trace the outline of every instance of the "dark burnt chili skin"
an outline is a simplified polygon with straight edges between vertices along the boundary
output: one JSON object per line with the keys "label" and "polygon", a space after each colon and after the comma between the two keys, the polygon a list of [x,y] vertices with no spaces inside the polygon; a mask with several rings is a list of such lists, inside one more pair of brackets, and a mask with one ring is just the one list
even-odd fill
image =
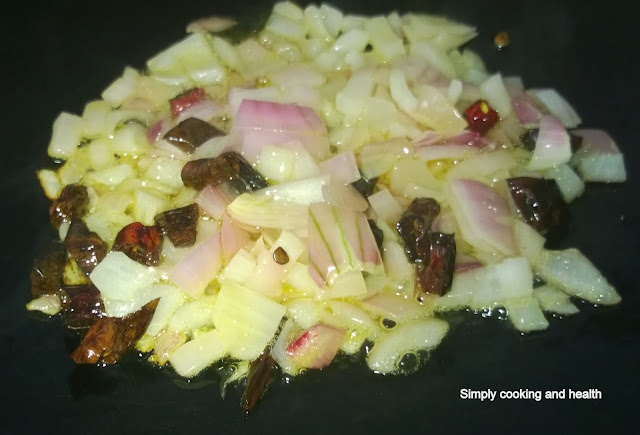
{"label": "dark burnt chili skin", "polygon": [[72,218],[65,240],[65,245],[68,252],[78,265],[84,274],[88,276],[102,259],[106,256],[107,250],[107,245],[95,232],[91,232],[83,221],[78,218]]}
{"label": "dark burnt chili skin", "polygon": [[270,186],[267,182],[240,154],[233,152],[227,152],[215,158],[202,159],[191,161],[186,163],[181,172],[181,177],[185,186],[200,190],[210,184],[215,186],[222,183],[239,181],[243,183],[246,191],[252,191]]}
{"label": "dark burnt chili skin", "polygon": [[124,227],[118,234],[115,239],[112,250],[123,252],[131,259],[145,266],[156,266],[159,264],[162,235],[156,226],[145,226],[138,222],[134,222]]}
{"label": "dark burnt chili skin", "polygon": [[49,214],[51,223],[55,228],[59,228],[62,223],[70,221],[74,217],[82,218],[88,210],[89,202],[88,192],[86,187],[78,184],[71,184],[64,187],[57,199],[53,201],[50,207]]}
{"label": "dark burnt chili skin", "polygon": [[123,318],[103,317],[96,321],[87,332],[82,342],[71,354],[71,358],[78,364],[95,364],[100,362],[106,364],[114,364],[127,352],[133,349],[136,343],[146,330],[158,305],[159,299],[155,299],[144,306],[139,310]]}
{"label": "dark burnt chili skin", "polygon": [[436,232],[431,232],[424,238],[429,240],[429,260],[427,265],[421,264],[417,267],[419,284],[425,293],[442,295],[450,290],[455,269],[456,248],[454,235]]}
{"label": "dark burnt chili skin", "polygon": [[196,118],[188,118],[166,133],[163,139],[174,145],[187,154],[191,154],[201,145],[208,140],[214,137],[223,136],[225,133],[212,125],[206,122]]}
{"label": "dark burnt chili skin", "polygon": [[270,346],[267,347],[259,357],[251,363],[247,377],[247,385],[242,400],[242,406],[247,413],[253,409],[265,392],[275,372],[275,361],[270,353]]}
{"label": "dark burnt chili skin", "polygon": [[53,295],[59,293],[65,268],[67,257],[66,250],[63,244],[59,242],[53,242],[47,247],[48,249],[43,250],[44,254],[39,258],[36,261],[30,275],[31,291],[31,297],[34,299],[46,295]]}
{"label": "dark burnt chili skin", "polygon": [[440,206],[436,200],[429,198],[416,198],[403,214],[396,227],[402,239],[407,257],[415,265],[416,279],[421,289],[426,293],[442,295],[450,290],[455,268],[456,248],[454,235],[431,231],[431,227],[434,220],[440,212]]}
{"label": "dark burnt chili skin", "polygon": [[546,236],[548,241],[553,243],[565,235],[568,229],[569,217],[569,209],[560,192],[555,181],[540,178],[526,177],[517,177],[506,180],[509,191],[522,219],[533,228]]}
{"label": "dark burnt chili skin", "polygon": [[191,246],[195,243],[197,234],[197,224],[200,212],[199,206],[195,203],[188,206],[170,210],[159,214],[154,218],[155,223],[168,238],[175,247],[186,247]]}
{"label": "dark burnt chili skin", "polygon": [[92,284],[86,284],[82,285],[68,285],[63,287],[61,300],[63,307],[63,318],[65,323],[68,328],[77,329],[88,328],[94,324],[99,319],[106,315],[104,305],[99,290]]}

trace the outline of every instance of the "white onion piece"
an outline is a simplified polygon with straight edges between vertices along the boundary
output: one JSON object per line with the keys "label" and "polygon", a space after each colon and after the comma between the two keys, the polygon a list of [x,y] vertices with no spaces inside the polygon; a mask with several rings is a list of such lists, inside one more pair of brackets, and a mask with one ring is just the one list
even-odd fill
{"label": "white onion piece", "polygon": [[571,105],[554,89],[532,89],[528,91],[528,93],[544,104],[550,113],[559,119],[566,128],[574,128],[581,124],[582,121],[580,117]]}
{"label": "white onion piece", "polygon": [[266,346],[273,338],[286,311],[286,308],[263,295],[235,283],[226,282],[222,285],[213,309],[212,315],[216,329],[220,332],[232,357],[245,360],[253,360],[261,354]]}
{"label": "white onion piece", "polygon": [[82,140],[85,127],[85,121],[78,116],[63,112],[57,118],[53,124],[53,131],[47,152],[52,157],[62,159],[68,159],[75,151]]}
{"label": "white onion piece", "polygon": [[512,112],[512,105],[511,98],[503,83],[501,74],[496,74],[491,76],[480,85],[480,91],[491,107],[493,107],[498,113],[501,119],[505,118]]}
{"label": "white onion piece", "polygon": [[562,251],[543,251],[540,257],[536,271],[545,281],[572,296],[578,297],[593,303],[607,305],[619,303],[621,298],[614,288],[583,254],[574,248]]}
{"label": "white onion piece", "polygon": [[220,240],[220,233],[217,232],[204,241],[198,244],[173,267],[168,273],[168,278],[183,291],[191,296],[196,297],[203,294],[205,289],[211,280],[215,278],[222,264],[222,248]]}
{"label": "white onion piece", "polygon": [[368,311],[377,316],[393,320],[397,322],[401,322],[423,318],[431,315],[430,310],[425,307],[418,304],[415,300],[404,295],[399,295],[384,293],[380,293],[361,301],[362,306]]}
{"label": "white onion piece", "polygon": [[340,208],[344,208],[358,212],[365,212],[369,207],[369,203],[351,184],[343,184],[339,181],[335,181],[331,179],[328,185],[322,185],[324,202]]}
{"label": "white onion piece", "polygon": [[592,129],[582,129],[571,132],[583,138],[582,146],[576,153],[572,162],[578,169],[582,177],[585,181],[608,182],[624,182],[626,179],[626,174],[623,156],[615,142],[605,131]]}
{"label": "white onion piece", "polygon": [[203,211],[204,211],[210,216],[218,220],[222,219],[226,207],[228,203],[226,199],[215,186],[208,185],[196,195],[195,201]]}
{"label": "white onion piece", "polygon": [[528,332],[546,329],[549,325],[536,299],[532,297],[525,298],[509,300],[504,302],[503,304],[507,311],[509,320],[510,320],[516,329],[522,332]]}
{"label": "white onion piece", "polygon": [[285,352],[292,363],[299,368],[310,368],[321,369],[330,363],[337,353],[345,338],[346,330],[323,324],[317,324],[298,335],[287,347]]}
{"label": "white onion piece", "polygon": [[212,315],[214,305],[217,297],[213,296],[205,295],[184,304],[177,308],[173,314],[169,319],[167,323],[167,329],[170,330],[190,335],[196,330],[204,328],[210,328],[214,326]]}
{"label": "white onion piece", "polygon": [[291,375],[295,375],[298,373],[299,369],[294,365],[286,351],[289,344],[295,335],[301,330],[292,319],[288,318],[284,323],[276,340],[271,350],[271,354],[274,359],[283,372]]}
{"label": "white onion piece", "polygon": [[277,263],[274,259],[273,249],[269,250],[265,249],[258,253],[256,260],[257,265],[252,275],[245,281],[244,285],[248,288],[271,298],[278,297],[282,294],[283,288],[283,278],[286,272],[287,267]]}
{"label": "white onion piece", "polygon": [[396,199],[391,194],[387,189],[382,189],[367,198],[373,210],[376,212],[377,216],[390,225],[396,226],[395,225],[402,215],[403,209]]}
{"label": "white onion piece", "polygon": [[527,167],[531,170],[540,170],[545,169],[568,162],[571,157],[571,148],[569,135],[559,119],[553,116],[546,115],[541,117],[538,136],[536,140],[535,147],[532,157]]}
{"label": "white onion piece", "polygon": [[255,163],[259,157],[261,147],[265,145],[276,145],[298,140],[315,159],[323,160],[329,156],[329,144],[325,125],[312,109],[300,106],[250,100],[242,100],[233,124],[232,133],[239,141],[242,154],[251,163]]}
{"label": "white onion piece", "polygon": [[466,179],[456,179],[448,183],[447,187],[450,204],[464,239],[474,246],[482,250],[490,252],[497,251],[506,255],[512,255],[517,252],[510,221],[510,212],[507,202],[490,187],[480,182]]}
{"label": "white onion piece", "polygon": [[373,320],[368,312],[350,302],[333,300],[326,303],[328,310],[321,313],[321,322],[328,325],[344,329],[350,331],[355,331],[364,333],[365,337],[371,339],[376,339],[379,335],[379,327],[377,322]]}
{"label": "white onion piece", "polygon": [[565,293],[549,285],[545,285],[534,289],[533,293],[543,311],[551,312],[563,315],[570,315],[579,312],[578,308],[570,301],[570,297]]}
{"label": "white onion piece", "polygon": [[319,202],[323,202],[324,198],[323,187],[328,185],[330,181],[330,177],[326,175],[316,177],[308,178],[289,182],[271,186],[261,189],[252,193],[252,195],[259,196],[265,196],[273,199],[277,201],[289,202],[307,206],[313,203]]}
{"label": "white onion piece", "polygon": [[445,321],[434,318],[419,320],[399,325],[386,335],[378,339],[373,348],[367,357],[367,363],[370,369],[379,373],[392,373],[398,369],[398,363],[405,354],[422,349],[428,349],[437,346],[445,335],[448,330],[448,325]]}
{"label": "white onion piece", "polygon": [[95,267],[89,277],[91,281],[98,289],[104,298],[118,300],[129,300],[133,299],[137,291],[142,288],[147,287],[158,281],[160,277],[154,268],[144,266],[131,259],[125,254],[119,251],[112,251]]}
{"label": "white onion piece", "polygon": [[556,183],[565,202],[569,203],[578,197],[582,195],[585,189],[585,185],[579,175],[567,164],[561,164],[549,169],[544,172],[544,178],[553,179]]}
{"label": "white onion piece", "polygon": [[254,227],[276,228],[294,231],[306,231],[307,225],[307,206],[285,201],[277,201],[270,197],[265,195],[257,195],[245,193],[234,199],[227,207],[227,212],[234,221],[243,224]]}
{"label": "white onion piece", "polygon": [[185,377],[192,377],[213,363],[219,360],[226,355],[226,345],[218,330],[213,330],[200,335],[190,341],[185,343],[173,351],[169,357],[169,362],[179,375]]}
{"label": "white onion piece", "polygon": [[412,280],[414,271],[414,267],[408,260],[405,252],[402,246],[394,240],[389,240],[385,237],[382,247],[383,249],[383,262],[385,267],[385,271],[388,276],[392,278],[408,282]]}
{"label": "white onion piece", "polygon": [[382,261],[372,232],[364,214],[349,210],[335,207],[322,203],[309,206],[308,242],[309,246],[309,273],[319,287],[326,283],[331,284],[340,274],[354,270],[375,273],[380,272]]}
{"label": "white onion piece", "polygon": [[207,32],[217,33],[222,32],[236,25],[237,23],[234,19],[226,17],[216,16],[210,16],[195,20],[189,23],[186,28],[186,33]]}
{"label": "white onion piece", "polygon": [[514,221],[514,237],[520,253],[523,256],[527,259],[532,267],[536,267],[546,241],[544,237],[529,225],[518,219]]}
{"label": "white onion piece", "polygon": [[234,225],[230,220],[227,214],[225,213],[222,218],[222,223],[220,231],[220,239],[223,255],[223,256],[228,262],[239,250],[245,246],[250,239],[250,234],[246,231]]}
{"label": "white onion piece", "polygon": [[532,98],[525,93],[512,97],[512,106],[517,117],[521,124],[526,125],[533,125],[538,123],[543,114],[536,105]]}
{"label": "white onion piece", "polygon": [[344,184],[350,184],[360,179],[360,174],[355,157],[353,152],[349,151],[338,154],[331,158],[319,164],[321,171],[330,175],[333,180],[341,181]]}
{"label": "white onion piece", "polygon": [[27,310],[32,311],[39,311],[50,316],[58,314],[62,309],[62,303],[57,295],[44,295],[30,301],[26,306]]}

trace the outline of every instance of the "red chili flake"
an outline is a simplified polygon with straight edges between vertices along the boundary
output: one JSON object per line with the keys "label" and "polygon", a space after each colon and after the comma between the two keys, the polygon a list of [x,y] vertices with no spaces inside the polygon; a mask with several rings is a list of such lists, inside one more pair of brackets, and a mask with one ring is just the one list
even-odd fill
{"label": "red chili flake", "polygon": [[483,135],[487,132],[500,120],[497,112],[489,106],[489,104],[484,100],[478,100],[465,110],[465,117],[467,120],[469,125],[469,129]]}
{"label": "red chili flake", "polygon": [[204,89],[200,88],[194,88],[181,94],[170,100],[170,104],[172,113],[174,117],[178,116],[181,112],[185,110],[195,103],[205,98],[205,94]]}
{"label": "red chili flake", "polygon": [[156,226],[145,226],[138,222],[134,222],[124,227],[117,235],[113,245],[113,250],[123,252],[131,259],[147,266],[155,266],[159,264],[161,236],[160,232]]}

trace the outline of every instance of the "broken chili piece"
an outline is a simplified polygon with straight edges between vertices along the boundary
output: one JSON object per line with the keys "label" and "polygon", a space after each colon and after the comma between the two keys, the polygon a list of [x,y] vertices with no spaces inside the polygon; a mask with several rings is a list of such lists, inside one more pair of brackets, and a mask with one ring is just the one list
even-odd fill
{"label": "broken chili piece", "polygon": [[131,259],[146,266],[158,266],[160,258],[160,248],[162,239],[161,234],[158,228],[154,226],[145,226],[138,222],[134,222],[122,228],[116,237],[112,249],[115,251],[120,251],[124,253]]}
{"label": "broken chili piece", "polygon": [[375,186],[378,180],[378,177],[367,179],[362,177],[351,184],[365,199],[372,195]]}
{"label": "broken chili piece", "polygon": [[103,240],[94,232],[90,231],[85,223],[81,220],[77,218],[73,218],[64,241],[67,251],[76,262],[84,274],[88,276],[102,259],[106,256],[107,250],[107,246]]}
{"label": "broken chili piece", "polygon": [[67,327],[75,329],[82,328],[87,328],[91,326],[106,315],[104,305],[99,290],[92,284],[85,284],[83,285],[69,285],[63,287],[63,293],[62,302],[64,310],[63,315],[64,320]]}
{"label": "broken chili piece", "polygon": [[188,118],[166,133],[163,139],[174,145],[187,154],[193,153],[198,147],[211,138],[226,134],[212,125],[206,122],[196,118]]}
{"label": "broken chili piece", "polygon": [[227,182],[239,181],[243,184],[246,191],[252,191],[270,186],[267,182],[240,154],[233,152],[227,152],[215,158],[201,159],[187,162],[183,168],[181,173],[181,177],[185,186],[201,190],[208,185],[216,185]]}
{"label": "broken chili piece", "polygon": [[265,392],[272,377],[275,366],[275,361],[270,353],[270,347],[268,346],[258,358],[251,363],[247,377],[247,384],[245,392],[242,399],[242,407],[248,412],[253,409]]}
{"label": "broken chili piece", "polygon": [[139,310],[123,318],[105,317],[100,318],[87,332],[82,342],[71,354],[73,361],[79,364],[93,364],[97,363],[114,364],[127,352],[133,349],[136,343],[145,332],[152,318],[160,299],[155,299],[145,305]]}
{"label": "broken chili piece", "polygon": [[568,229],[569,215],[569,209],[560,192],[555,180],[551,180],[529,177],[517,177],[506,180],[511,196],[523,220],[533,228],[553,241],[566,233]]}
{"label": "broken chili piece", "polygon": [[498,123],[499,119],[498,113],[492,108],[489,105],[486,100],[478,100],[467,108],[464,113],[464,115],[468,123],[469,130],[474,131],[482,135],[486,134],[490,129]]}
{"label": "broken chili piece", "polygon": [[70,184],[65,186],[57,199],[50,205],[49,214],[50,220],[55,228],[59,228],[62,223],[70,221],[74,217],[82,218],[87,213],[89,205],[89,199],[88,192],[86,187],[78,184]]}
{"label": "broken chili piece", "polygon": [[184,247],[191,246],[195,243],[197,234],[197,224],[199,216],[199,207],[196,203],[183,207],[166,211],[155,216],[154,220],[156,224],[169,239],[175,247]]}
{"label": "broken chili piece", "polygon": [[433,222],[440,212],[440,205],[436,200],[429,198],[415,198],[396,225],[397,230],[401,237],[407,257],[415,266],[417,280],[421,289],[426,293],[442,295],[450,290],[455,270],[456,247],[454,235],[430,231]]}
{"label": "broken chili piece", "polygon": [[422,289],[425,293],[432,294],[443,295],[451,289],[452,282],[455,269],[456,247],[454,235],[437,232],[431,232],[423,238],[428,241],[429,249],[427,254],[428,261],[421,264],[417,267],[418,275],[418,280]]}
{"label": "broken chili piece", "polygon": [[170,100],[170,104],[171,110],[173,117],[176,117],[182,112],[201,100],[205,99],[205,93],[204,89],[200,88],[194,88],[177,96]]}
{"label": "broken chili piece", "polygon": [[420,239],[429,232],[433,221],[440,212],[440,205],[436,200],[429,198],[415,198],[402,215],[396,226],[397,231],[404,243],[405,251],[408,257],[411,262],[421,261],[421,257],[418,253],[418,246]]}
{"label": "broken chili piece", "polygon": [[35,299],[45,295],[53,295],[59,293],[65,268],[67,257],[66,251],[63,244],[54,241],[51,246],[44,250],[45,254],[37,260],[30,274],[31,292],[31,297]]}

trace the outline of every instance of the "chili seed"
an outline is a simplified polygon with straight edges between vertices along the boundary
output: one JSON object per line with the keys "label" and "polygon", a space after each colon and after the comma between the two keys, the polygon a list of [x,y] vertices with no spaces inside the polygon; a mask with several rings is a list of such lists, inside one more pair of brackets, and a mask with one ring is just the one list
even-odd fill
{"label": "chili seed", "polygon": [[281,247],[279,247],[274,251],[273,256],[273,258],[276,263],[283,265],[283,264],[287,264],[289,261],[289,257],[285,250]]}

